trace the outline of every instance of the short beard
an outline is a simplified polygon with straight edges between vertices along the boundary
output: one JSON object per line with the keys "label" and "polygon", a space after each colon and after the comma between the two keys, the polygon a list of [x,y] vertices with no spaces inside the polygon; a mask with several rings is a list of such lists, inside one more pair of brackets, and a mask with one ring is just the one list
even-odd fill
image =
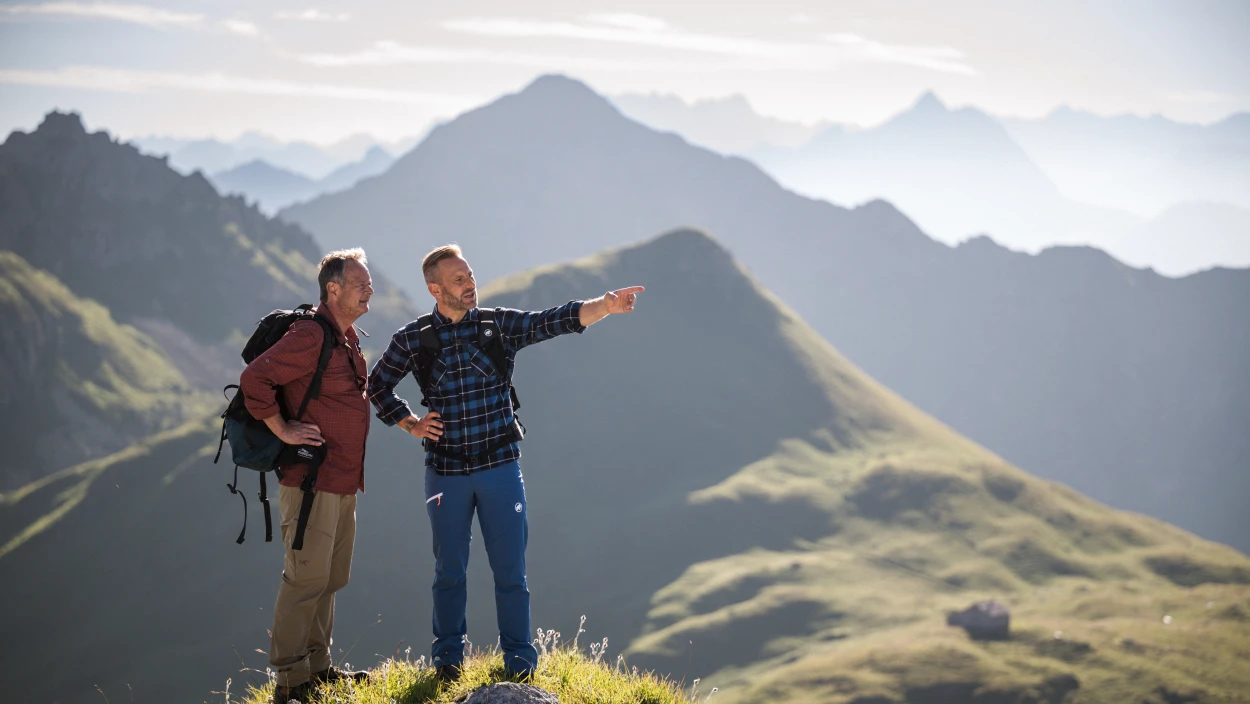
{"label": "short beard", "polygon": [[449,311],[466,312],[471,309],[472,306],[466,304],[458,297],[453,296],[449,293],[445,292],[440,299],[440,303],[446,307]]}

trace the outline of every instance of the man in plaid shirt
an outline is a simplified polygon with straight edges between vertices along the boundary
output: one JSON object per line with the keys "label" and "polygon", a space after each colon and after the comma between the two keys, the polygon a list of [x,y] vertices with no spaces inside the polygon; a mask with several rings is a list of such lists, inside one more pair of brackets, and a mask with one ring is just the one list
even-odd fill
{"label": "man in plaid shirt", "polygon": [[[432,661],[442,681],[458,677],[466,638],[466,580],[472,519],[475,509],[494,577],[500,641],[507,673],[524,678],[530,676],[538,660],[530,636],[530,602],[525,573],[525,551],[527,540],[526,502],[518,442],[521,436],[514,413],[510,381],[516,351],[564,333],[578,333],[608,315],[632,312],[642,287],[627,287],[588,301],[574,301],[541,312],[477,308],[476,280],[458,245],[447,245],[431,251],[421,263],[428,290],[437,302],[433,313],[398,330],[371,372],[368,385],[370,399],[384,423],[397,426],[425,442],[425,506],[431,523],[435,561]],[[419,419],[393,389],[409,373],[429,379],[423,390],[430,411]],[[498,369],[481,343],[496,331],[503,348],[502,369]],[[427,337],[429,371],[419,374],[423,328]]]}

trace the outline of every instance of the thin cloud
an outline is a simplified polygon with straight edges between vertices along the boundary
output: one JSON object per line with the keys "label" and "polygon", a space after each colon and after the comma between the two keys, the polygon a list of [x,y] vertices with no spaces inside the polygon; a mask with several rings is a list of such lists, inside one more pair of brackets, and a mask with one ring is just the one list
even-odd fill
{"label": "thin cloud", "polygon": [[226,20],[221,23],[232,32],[244,36],[261,38],[265,35],[255,23],[240,20]]}
{"label": "thin cloud", "polygon": [[401,90],[365,88],[331,84],[242,77],[218,72],[188,73],[131,70],[94,67],[68,67],[56,70],[30,70],[0,69],[0,83],[73,88],[123,93],[138,94],[161,90],[181,90],[206,93],[325,98],[339,100],[431,105],[439,107],[461,107],[466,98],[440,94]]}
{"label": "thin cloud", "polygon": [[658,19],[633,15],[592,15],[579,22],[474,17],[446,20],[441,25],[444,29],[480,36],[503,38],[561,38],[610,43],[632,44],[728,57],[746,61],[746,69],[827,70],[851,63],[866,62],[900,64],[934,71],[978,76],[978,71],[963,61],[964,53],[952,47],[891,45],[871,40],[855,34],[835,34],[822,37],[820,42],[782,42],[750,38],[696,33],[677,29]]}
{"label": "thin cloud", "polygon": [[669,25],[665,20],[658,18],[630,13],[589,14],[585,19],[594,23],[641,31],[662,31],[668,29]]}
{"label": "thin cloud", "polygon": [[304,64],[322,67],[370,67],[418,64],[481,64],[523,66],[528,68],[576,71],[597,70],[630,71],[688,71],[693,72],[715,70],[716,66],[706,62],[681,62],[664,59],[630,58],[610,58],[497,51],[490,49],[408,45],[393,41],[385,40],[375,42],[367,48],[349,53],[316,53],[287,55]]}
{"label": "thin cloud", "polygon": [[196,24],[204,20],[204,14],[174,12],[146,5],[129,4],[57,2],[52,3],[13,5],[0,7],[0,15],[19,17],[53,16],[113,20],[151,26]]}
{"label": "thin cloud", "polygon": [[330,13],[314,8],[310,8],[299,12],[289,11],[280,11],[273,16],[278,19],[310,21],[313,22],[347,22],[351,17],[350,13]]}
{"label": "thin cloud", "polygon": [[839,33],[824,37],[825,40],[835,45],[849,49],[863,61],[875,61],[913,66],[940,72],[957,73],[968,75],[977,75],[977,71],[963,62],[964,53],[952,47],[937,47],[889,45],[867,39],[859,35],[848,33]]}

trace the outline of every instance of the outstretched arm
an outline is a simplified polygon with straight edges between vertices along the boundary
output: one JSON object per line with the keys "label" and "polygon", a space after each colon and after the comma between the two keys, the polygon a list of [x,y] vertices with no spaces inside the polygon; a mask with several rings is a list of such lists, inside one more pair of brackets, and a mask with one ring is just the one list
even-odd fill
{"label": "outstretched arm", "polygon": [[634,286],[608,292],[601,297],[584,302],[579,312],[579,322],[584,326],[589,326],[609,315],[633,312],[637,299],[637,294],[646,290],[641,286]]}

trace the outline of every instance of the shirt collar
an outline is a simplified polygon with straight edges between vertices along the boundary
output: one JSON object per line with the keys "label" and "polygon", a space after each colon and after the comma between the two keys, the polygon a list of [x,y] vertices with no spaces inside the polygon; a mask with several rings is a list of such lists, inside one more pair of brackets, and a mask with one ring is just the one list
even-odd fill
{"label": "shirt collar", "polygon": [[[440,326],[451,323],[450,319],[443,315],[436,304],[433,310],[433,318],[436,326]],[[460,322],[472,321],[475,322],[478,320],[478,308],[474,307],[468,311],[466,315],[462,318]]]}
{"label": "shirt collar", "polygon": [[331,328],[335,331],[337,339],[340,343],[353,342],[358,342],[358,337],[353,326],[349,326],[347,333],[339,329],[337,322],[331,314],[327,304],[321,302],[314,310],[315,314],[322,317],[329,322]]}

